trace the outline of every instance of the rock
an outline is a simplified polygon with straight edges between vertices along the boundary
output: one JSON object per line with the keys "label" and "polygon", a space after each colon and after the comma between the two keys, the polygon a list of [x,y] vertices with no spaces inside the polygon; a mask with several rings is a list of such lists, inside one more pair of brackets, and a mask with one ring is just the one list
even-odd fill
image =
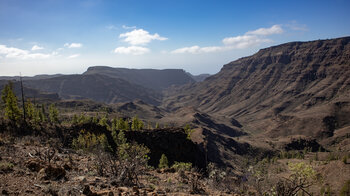
{"label": "rock", "polygon": [[139,195],[139,191],[138,187],[134,186],[133,188],[132,186],[132,190],[134,194],[135,195]]}
{"label": "rock", "polygon": [[69,171],[73,168],[71,166],[66,163],[63,165],[63,168],[68,171]]}
{"label": "rock", "polygon": [[56,167],[49,165],[48,167],[44,168],[41,169],[38,174],[38,178],[41,180],[58,180],[64,177],[65,177],[66,173],[64,169],[61,167]]}
{"label": "rock", "polygon": [[96,193],[98,196],[114,196],[113,192],[108,190],[102,190],[104,191],[100,191]]}
{"label": "rock", "polygon": [[126,187],[119,187],[117,188],[121,193],[129,191],[128,190],[128,188]]}
{"label": "rock", "polygon": [[6,191],[8,190],[3,189],[2,192],[3,195],[8,195],[10,194]]}
{"label": "rock", "polygon": [[165,168],[164,171],[166,173],[175,173],[176,172],[175,168]]}
{"label": "rock", "polygon": [[30,169],[32,171],[38,172],[43,168],[44,168],[46,164],[45,163],[44,161],[36,159],[32,159],[28,161],[25,164],[29,170]]}
{"label": "rock", "polygon": [[77,176],[79,177],[75,177],[74,176],[73,181],[79,181],[81,183],[86,183],[87,181],[86,177],[84,176]]}
{"label": "rock", "polygon": [[90,189],[89,185],[85,185],[83,190],[83,194],[87,195],[88,196],[97,196],[97,193],[92,192]]}

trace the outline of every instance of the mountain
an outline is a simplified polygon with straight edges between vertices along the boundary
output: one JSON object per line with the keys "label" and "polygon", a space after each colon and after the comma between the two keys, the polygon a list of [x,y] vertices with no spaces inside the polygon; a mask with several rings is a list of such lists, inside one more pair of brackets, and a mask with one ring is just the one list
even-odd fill
{"label": "mountain", "polygon": [[206,74],[192,75],[191,73],[187,72],[186,72],[191,78],[197,82],[201,82],[205,80],[206,78],[210,76],[210,74]]}
{"label": "mountain", "polygon": [[166,69],[162,70],[150,69],[135,69],[119,68],[115,68],[103,66],[97,66],[93,67],[89,67],[87,71],[82,74],[87,75],[96,74],[105,75],[114,78],[118,78],[123,79],[131,83],[146,87],[154,90],[160,92],[165,89],[173,85],[177,86],[195,82],[195,80],[188,76],[184,70],[180,69]]}
{"label": "mountain", "polygon": [[151,104],[158,105],[161,95],[158,93],[152,90],[136,84],[132,84],[125,80],[118,78],[109,77],[105,75],[95,74],[88,74],[86,75],[67,75],[45,79],[31,80],[26,80],[23,84],[27,86],[35,89],[39,89],[40,91],[56,93],[61,97],[67,99],[84,99],[88,98],[99,102],[109,103],[124,102],[136,99],[140,99],[146,102]]}
{"label": "mountain", "polygon": [[[103,66],[97,66],[95,67],[90,67],[84,74],[68,75],[57,74],[53,75],[39,75],[32,77],[22,77],[25,86],[43,92],[54,93],[58,94],[61,98],[68,99],[90,99],[95,101],[107,103],[128,102],[136,100],[142,100],[148,104],[159,105],[162,97],[161,92],[167,88],[174,86],[178,86],[195,82],[195,80],[188,76],[184,70],[178,69],[167,69],[163,70],[147,69],[137,69],[115,68]],[[2,76],[0,80],[19,80],[19,76],[10,77]]]}
{"label": "mountain", "polygon": [[[50,75],[46,74],[42,74],[40,75],[36,75],[32,77],[28,76],[24,76],[23,75],[22,80],[30,80],[45,79],[52,78],[56,77],[63,76],[63,74],[56,74]],[[0,76],[0,80],[20,80],[20,77],[22,76]]]}
{"label": "mountain", "polygon": [[245,129],[253,133],[267,133],[271,136],[305,135],[314,136],[319,135],[331,136],[335,130],[350,126],[350,37],[306,42],[292,42],[263,49],[251,56],[242,58],[224,65],[220,72],[199,83],[189,84],[179,88],[173,88],[167,91],[163,106],[173,111],[186,106],[191,106],[217,117],[223,116],[236,119],[243,125]]}

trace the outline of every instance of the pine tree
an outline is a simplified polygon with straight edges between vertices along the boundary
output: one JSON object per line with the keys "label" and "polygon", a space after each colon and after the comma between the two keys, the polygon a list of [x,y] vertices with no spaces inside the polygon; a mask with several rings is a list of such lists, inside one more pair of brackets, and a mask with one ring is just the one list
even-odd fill
{"label": "pine tree", "polygon": [[39,116],[41,123],[45,123],[46,122],[46,118],[45,105],[43,104],[42,103],[41,108],[39,111]]}
{"label": "pine tree", "polygon": [[162,169],[163,168],[168,168],[168,160],[165,154],[162,154],[160,160],[159,159],[159,163],[158,167]]}
{"label": "pine tree", "polygon": [[57,109],[54,104],[51,104],[49,107],[49,118],[51,123],[54,124],[59,123],[58,117],[59,113]]}
{"label": "pine tree", "polygon": [[29,98],[26,102],[25,107],[26,112],[27,116],[27,119],[29,122],[33,120],[35,116],[35,109],[33,104],[31,102]]}
{"label": "pine tree", "polygon": [[132,130],[138,130],[139,128],[139,121],[137,116],[135,116],[132,120]]}
{"label": "pine tree", "polygon": [[9,82],[4,88],[2,92],[2,100],[5,105],[5,117],[12,121],[13,122],[18,122],[19,119],[21,119],[21,112],[18,106],[17,99],[17,98],[13,91],[13,86],[12,82]]}

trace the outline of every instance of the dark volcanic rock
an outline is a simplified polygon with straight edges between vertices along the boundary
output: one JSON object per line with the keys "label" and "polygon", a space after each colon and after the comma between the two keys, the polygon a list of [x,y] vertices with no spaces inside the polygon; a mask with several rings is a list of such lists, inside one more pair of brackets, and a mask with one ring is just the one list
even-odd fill
{"label": "dark volcanic rock", "polygon": [[315,140],[317,139],[306,139],[300,138],[298,139],[294,139],[289,143],[285,145],[284,149],[288,151],[291,150],[303,150],[306,148],[312,151],[313,152],[321,151],[325,151],[325,149]]}
{"label": "dark volcanic rock", "polygon": [[195,166],[201,168],[205,168],[206,164],[204,152],[200,148],[200,147],[187,138],[187,134],[185,133],[183,129],[174,129],[169,128],[169,129],[146,130],[144,131],[132,131],[124,132],[129,141],[131,140],[135,141],[140,144],[143,144],[149,148],[151,152],[149,155],[150,157],[149,164],[153,166],[157,167],[162,154],[164,154],[168,157],[169,165],[172,165],[175,161],[180,162],[191,162]]}

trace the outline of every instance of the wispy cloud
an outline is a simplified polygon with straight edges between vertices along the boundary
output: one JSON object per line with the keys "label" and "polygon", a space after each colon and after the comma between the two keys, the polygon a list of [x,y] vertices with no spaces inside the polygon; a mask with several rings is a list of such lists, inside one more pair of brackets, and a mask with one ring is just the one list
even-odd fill
{"label": "wispy cloud", "polygon": [[291,29],[291,30],[298,31],[307,31],[309,30],[307,26],[308,25],[302,24],[300,24],[296,21],[294,20],[289,23],[285,25],[287,27]]}
{"label": "wispy cloud", "polygon": [[123,30],[124,29],[128,29],[126,30],[131,29],[135,29],[137,27],[135,26],[130,26],[122,25]]}
{"label": "wispy cloud", "polygon": [[225,49],[224,47],[213,46],[209,47],[200,47],[196,45],[196,46],[180,48],[172,51],[171,53],[175,54],[188,53],[197,54],[201,53],[205,53],[216,52],[221,51]]}
{"label": "wispy cloud", "polygon": [[259,38],[258,36],[252,35],[242,35],[244,36],[239,36],[224,38],[222,41],[225,45],[233,49],[242,49],[258,45],[262,43],[265,43],[272,42],[272,40],[263,38]]}
{"label": "wispy cloud", "polygon": [[156,33],[152,35],[149,32],[142,29],[135,29],[135,30],[125,33],[119,35],[119,38],[124,38],[124,40],[123,41],[128,43],[132,45],[145,45],[149,43],[154,40],[158,40],[163,41],[168,39],[169,38],[162,37],[158,34]]}
{"label": "wispy cloud", "polygon": [[68,48],[81,48],[83,45],[84,44],[78,43],[65,43],[64,46]]}
{"label": "wispy cloud", "polygon": [[71,58],[76,58],[80,56],[80,54],[74,54],[69,56],[66,58],[73,59]]}
{"label": "wispy cloud", "polygon": [[5,45],[0,45],[0,55],[2,54],[6,58],[10,58],[27,59],[41,59],[48,58],[54,56],[53,54],[35,53],[31,53],[30,51],[17,48],[12,47],[8,47]]}
{"label": "wispy cloud", "polygon": [[127,54],[136,55],[140,55],[150,52],[150,49],[144,47],[136,46],[131,46],[127,47],[119,47],[114,50],[114,53],[119,54]]}
{"label": "wispy cloud", "polygon": [[41,50],[44,49],[44,48],[37,45],[34,45],[31,50],[33,51],[37,50]]}
{"label": "wispy cloud", "polygon": [[272,27],[268,28],[260,28],[253,31],[249,31],[242,35],[231,37],[227,37],[222,40],[222,43],[225,45],[219,46],[214,46],[200,47],[196,45],[194,46],[189,47],[185,47],[173,50],[171,53],[176,54],[187,53],[196,54],[205,53],[209,53],[223,51],[234,49],[243,49],[251,47],[256,46],[263,43],[267,43],[274,42],[270,39],[269,39],[265,37],[271,35],[276,34],[280,34],[284,32],[281,26],[279,25],[273,25]]}
{"label": "wispy cloud", "polygon": [[268,28],[260,28],[256,30],[252,31],[249,31],[245,34],[248,35],[261,35],[266,36],[268,35],[279,34],[283,33],[283,30],[280,25],[273,25],[272,27]]}
{"label": "wispy cloud", "polygon": [[117,30],[119,28],[113,25],[109,25],[105,27],[110,30]]}

